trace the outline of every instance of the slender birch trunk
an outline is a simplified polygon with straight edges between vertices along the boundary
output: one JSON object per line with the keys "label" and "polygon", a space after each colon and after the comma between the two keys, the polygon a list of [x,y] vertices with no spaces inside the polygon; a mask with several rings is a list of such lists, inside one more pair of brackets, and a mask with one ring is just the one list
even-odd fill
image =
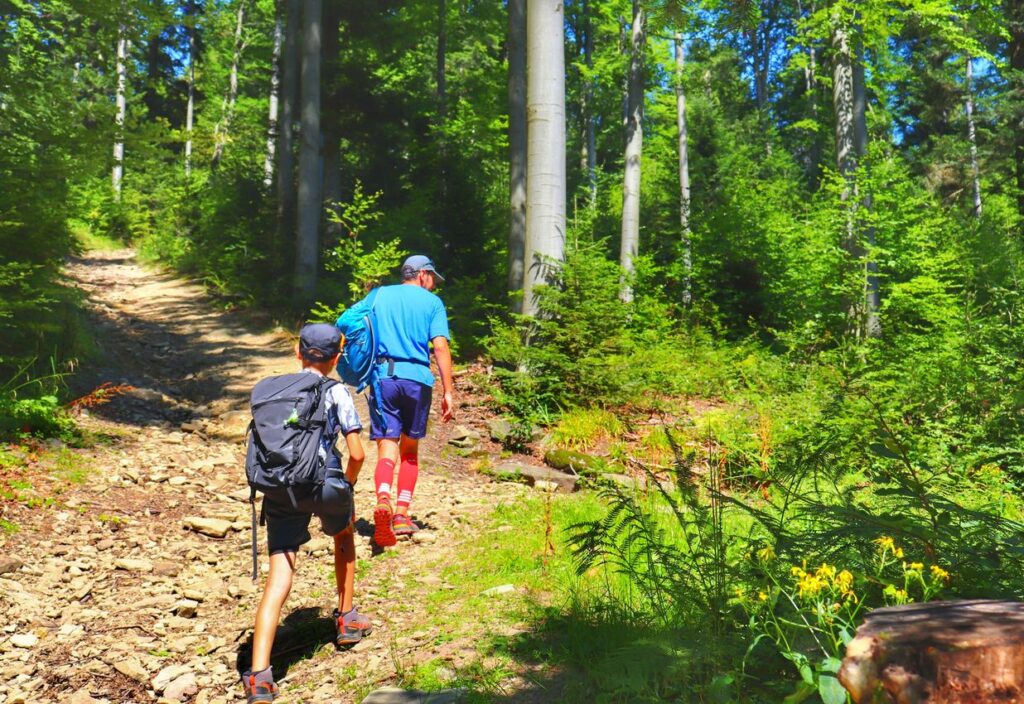
{"label": "slender birch trunk", "polygon": [[[510,227],[508,245],[508,291],[513,292],[522,291],[524,284],[525,267],[524,262],[526,242],[526,192],[527,148],[526,103],[527,82],[526,65],[526,0],[508,0],[508,93],[509,109]],[[511,311],[522,312],[523,304],[514,295],[511,299]]]}
{"label": "slender birch trunk", "polygon": [[124,165],[124,128],[126,117],[127,40],[125,25],[119,25],[116,51],[116,56],[115,135],[113,152],[112,184],[115,200],[119,202],[121,197]]}
{"label": "slender birch trunk", "polygon": [[298,109],[299,78],[300,70],[299,37],[302,18],[300,0],[285,0],[286,16],[279,127],[278,164],[278,210],[279,242],[291,242],[295,231],[295,165],[294,142]]}
{"label": "slender birch trunk", "polygon": [[301,85],[301,135],[299,165],[298,206],[298,229],[296,247],[295,291],[300,303],[310,303],[315,295],[318,261],[318,238],[322,207],[320,106],[322,7],[322,0],[305,0],[303,4]]}
{"label": "slender birch trunk", "polygon": [[973,214],[975,218],[980,218],[982,214],[982,199],[980,181],[980,173],[977,148],[976,127],[974,117],[973,82],[972,56],[966,56],[966,87],[965,110],[966,114],[973,189]]}
{"label": "slender birch trunk", "polygon": [[195,83],[195,67],[197,50],[194,3],[190,2],[188,6],[190,10],[190,23],[188,27],[188,48],[189,54],[187,76],[187,97],[185,131],[186,137],[184,150],[185,154],[185,178],[190,180],[192,169],[193,135],[194,125]]}
{"label": "slender birch trunk", "polygon": [[674,36],[676,80],[676,115],[678,138],[678,149],[680,200],[681,245],[684,275],[683,286],[683,305],[689,307],[692,300],[691,282],[692,274],[692,255],[690,213],[690,179],[688,163],[688,135],[685,109],[686,105],[683,82],[685,54],[684,40],[681,32],[676,32]]}
{"label": "slender birch trunk", "polygon": [[[639,237],[641,167],[643,132],[643,98],[644,80],[643,71],[645,40],[644,13],[639,0],[633,0],[633,12],[631,36],[631,56],[628,81],[627,100],[627,111],[625,123],[626,143],[624,166],[623,204],[620,251],[620,263],[627,277],[634,273],[634,260],[638,252]],[[626,303],[634,297],[629,281],[624,281],[621,296]]]}
{"label": "slender birch trunk", "polygon": [[[850,199],[853,191],[856,166],[853,106],[853,74],[848,32],[844,26],[837,25],[832,32],[833,58],[833,103],[835,118],[834,132],[835,136],[837,170],[844,179],[846,185],[840,197],[845,204]],[[854,254],[856,250],[856,241],[853,218],[849,218],[842,242],[842,246],[847,252]]]}
{"label": "slender birch trunk", "polygon": [[527,225],[526,258],[528,269],[524,278],[524,313],[535,316],[538,312],[535,291],[537,286],[550,283],[564,257],[566,215],[566,156],[564,30],[563,5],[560,0],[527,0],[527,55],[528,59],[527,100],[528,147],[527,162]]}
{"label": "slender birch trunk", "polygon": [[280,84],[280,67],[283,36],[283,19],[281,13],[280,0],[275,1],[275,20],[272,51],[271,78],[268,105],[268,122],[264,169],[264,187],[269,192],[273,185],[274,175],[275,152],[278,136],[278,119]]}
{"label": "slender birch trunk", "polygon": [[239,0],[236,15],[236,23],[232,61],[229,77],[228,93],[222,103],[221,118],[215,126],[214,133],[214,152],[211,166],[216,167],[222,157],[231,123],[237,98],[238,86],[238,71],[242,52],[244,48],[243,33],[247,0]]}

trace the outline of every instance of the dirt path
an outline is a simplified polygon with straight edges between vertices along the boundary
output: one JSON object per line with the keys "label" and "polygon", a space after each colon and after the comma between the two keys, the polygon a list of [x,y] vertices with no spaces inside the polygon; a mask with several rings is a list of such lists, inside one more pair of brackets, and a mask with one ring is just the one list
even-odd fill
{"label": "dirt path", "polygon": [[[3,517],[19,529],[5,538],[0,560],[0,609],[5,617],[0,637],[0,702],[153,702],[161,692],[177,701],[212,703],[241,701],[236,668],[246,663],[257,591],[249,578],[249,509],[242,462],[247,394],[256,379],[293,370],[292,341],[283,331],[256,332],[237,315],[217,310],[197,286],[139,267],[130,251],[95,253],[68,263],[68,276],[86,293],[102,365],[82,372],[76,384],[87,390],[102,382],[130,384],[135,390],[93,410],[83,421],[88,430],[110,440],[85,450],[54,448],[36,474],[56,473],[67,480],[53,484],[52,502],[9,504]],[[379,556],[371,556],[369,515],[375,454],[364,434],[368,457],[357,491],[359,564],[356,603],[376,621],[376,632],[351,651],[337,654],[331,647],[333,584],[328,538],[318,534],[301,554],[299,572],[275,649],[275,673],[286,689],[281,702],[352,702],[364,690],[396,681],[396,674],[427,658],[442,657],[457,667],[474,657],[472,632],[462,630],[437,638],[444,611],[458,606],[430,600],[447,586],[439,575],[498,500],[515,501],[523,487],[492,483],[464,469],[465,461],[445,449],[452,427],[436,423],[423,452],[413,515],[426,525],[419,542],[405,542]],[[184,527],[188,518],[220,519],[223,537],[212,537]]]}

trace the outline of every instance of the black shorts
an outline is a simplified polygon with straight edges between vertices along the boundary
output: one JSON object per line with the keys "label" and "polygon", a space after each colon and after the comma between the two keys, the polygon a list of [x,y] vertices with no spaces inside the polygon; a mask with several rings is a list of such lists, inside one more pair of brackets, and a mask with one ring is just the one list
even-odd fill
{"label": "black shorts", "polygon": [[297,551],[300,546],[312,539],[308,529],[312,515],[317,515],[320,519],[322,529],[325,534],[333,537],[348,528],[352,522],[354,514],[353,489],[340,468],[328,468],[323,484],[310,491],[294,494],[294,502],[288,492],[280,489],[264,493],[263,512],[267,527],[269,554]]}

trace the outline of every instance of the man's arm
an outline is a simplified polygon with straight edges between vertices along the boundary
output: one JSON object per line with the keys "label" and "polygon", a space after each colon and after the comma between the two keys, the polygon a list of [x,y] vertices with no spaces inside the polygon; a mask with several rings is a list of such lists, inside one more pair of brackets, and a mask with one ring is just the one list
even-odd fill
{"label": "man's arm", "polygon": [[454,416],[452,362],[451,353],[448,339],[439,335],[431,340],[441,376],[442,390],[443,394],[441,404],[442,421],[447,422],[452,420]]}

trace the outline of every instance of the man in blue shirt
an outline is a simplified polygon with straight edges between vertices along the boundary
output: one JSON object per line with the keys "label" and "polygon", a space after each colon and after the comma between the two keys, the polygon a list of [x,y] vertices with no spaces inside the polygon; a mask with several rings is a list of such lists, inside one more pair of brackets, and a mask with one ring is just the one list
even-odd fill
{"label": "man in blue shirt", "polygon": [[[378,344],[379,386],[380,398],[376,399],[371,385],[371,405],[378,401],[382,414],[372,413],[370,438],[377,441],[378,459],[375,474],[377,506],[374,512],[375,542],[382,547],[395,545],[397,535],[408,535],[419,529],[409,518],[409,509],[418,474],[418,440],[425,436],[434,382],[429,356],[431,344],[440,370],[442,387],[441,416],[446,423],[453,418],[453,384],[448,322],[444,303],[432,291],[443,278],[436,270],[432,261],[422,254],[408,257],[401,268],[402,284],[381,287],[373,304]],[[392,498],[397,489],[397,501],[392,509]]]}

